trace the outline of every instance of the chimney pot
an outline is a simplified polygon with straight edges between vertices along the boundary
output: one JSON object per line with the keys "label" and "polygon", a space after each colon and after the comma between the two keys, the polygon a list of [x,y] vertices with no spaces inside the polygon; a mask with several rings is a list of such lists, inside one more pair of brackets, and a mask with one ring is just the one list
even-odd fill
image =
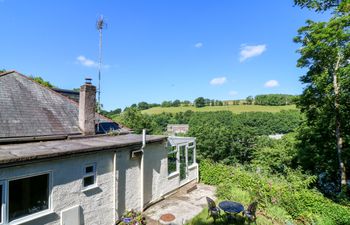
{"label": "chimney pot", "polygon": [[85,84],[87,84],[91,85],[92,83],[92,78],[86,77],[85,80]]}

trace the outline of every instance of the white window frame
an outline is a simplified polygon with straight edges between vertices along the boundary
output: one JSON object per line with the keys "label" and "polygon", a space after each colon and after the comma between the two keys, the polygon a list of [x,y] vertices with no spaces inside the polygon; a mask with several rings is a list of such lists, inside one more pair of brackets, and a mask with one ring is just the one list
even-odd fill
{"label": "white window frame", "polygon": [[2,192],[0,193],[2,197],[1,208],[0,207],[1,213],[1,218],[0,218],[1,220],[0,225],[5,224],[5,220],[6,206],[5,202],[6,198],[5,191],[6,193],[6,182],[4,181],[0,181],[0,185],[2,185]]}
{"label": "white window frame", "polygon": [[[192,154],[193,152],[192,158],[193,156],[193,162],[192,164],[188,164],[188,167],[190,167],[196,164],[196,144],[194,140],[193,142],[189,142],[187,145],[187,151],[188,153],[188,149],[193,149],[193,150]],[[188,156],[187,154],[187,158],[188,160]],[[192,144],[191,146],[189,145]]]}
{"label": "white window frame", "polygon": [[[34,220],[52,213],[53,212],[52,205],[52,181],[53,177],[52,175],[52,171],[44,171],[46,172],[42,172],[29,174],[22,176],[13,177],[5,181],[4,182],[5,191],[3,193],[5,196],[5,206],[3,210],[4,212],[3,217],[4,219],[3,224],[15,225],[25,223]],[[9,188],[9,184],[11,181],[23,179],[37,176],[44,175],[44,174],[48,174],[48,190],[49,195],[48,198],[48,209],[21,217],[10,222],[9,219]]]}
{"label": "white window frame", "polygon": [[[179,174],[179,162],[178,164],[179,155],[178,146],[175,146],[170,145],[169,147],[173,148],[174,147],[175,147],[175,150],[171,151],[172,152],[167,152],[167,165],[169,162],[169,158],[168,158],[170,154],[176,153],[176,170],[172,172],[169,175],[169,171],[168,172],[168,177],[172,177]],[[169,169],[169,165],[168,165],[167,169],[168,171]]]}
{"label": "white window frame", "polygon": [[[82,190],[83,192],[89,190],[93,189],[97,187],[98,187],[97,182],[97,163],[88,163],[90,164],[85,164],[83,168],[83,172],[82,181],[81,186],[82,184]],[[90,185],[85,187],[84,184],[84,179],[87,177],[91,177],[92,175],[94,179],[94,183]],[[86,173],[86,168],[91,166],[93,167],[93,171],[88,173]]]}

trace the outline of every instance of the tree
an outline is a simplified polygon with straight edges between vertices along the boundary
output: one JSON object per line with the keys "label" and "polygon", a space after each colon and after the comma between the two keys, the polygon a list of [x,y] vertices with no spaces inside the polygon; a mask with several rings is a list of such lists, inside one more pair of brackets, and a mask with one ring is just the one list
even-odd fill
{"label": "tree", "polygon": [[146,102],[139,102],[137,107],[139,107],[137,108],[141,110],[145,110],[149,108],[150,108],[148,103]]}
{"label": "tree", "polygon": [[54,88],[55,86],[50,83],[50,82],[45,80],[41,77],[40,76],[34,77],[35,76],[30,76],[31,79],[38,83],[42,85],[50,88]]}
{"label": "tree", "polygon": [[161,103],[161,107],[171,107],[172,106],[172,102],[170,101],[164,101]]}
{"label": "tree", "polygon": [[341,0],[295,0],[294,3],[302,8],[306,7],[307,8],[313,9],[317,11],[323,11],[336,7],[340,5]]}
{"label": "tree", "polygon": [[246,99],[246,101],[248,105],[252,105],[254,100],[253,96],[248,96]]}
{"label": "tree", "polygon": [[205,99],[203,97],[199,97],[195,99],[194,102],[195,107],[200,108],[200,107],[204,107],[206,104]]}
{"label": "tree", "polygon": [[[336,150],[337,154],[338,168],[338,187],[345,186],[346,182],[345,173],[345,168],[343,154],[344,135],[347,131],[346,119],[350,112],[346,107],[350,96],[348,88],[350,67],[349,61],[350,53],[350,16],[342,13],[338,13],[328,22],[315,22],[308,20],[307,25],[299,29],[298,35],[294,40],[302,46],[298,51],[301,55],[296,66],[303,68],[308,68],[308,72],[299,79],[306,87],[300,97],[298,105],[307,118],[307,124],[315,133],[315,137],[308,143],[317,147],[314,151],[319,153],[323,158],[319,159],[329,161],[329,155],[324,155],[327,149],[333,146]],[[348,146],[349,142],[344,145]]]}
{"label": "tree", "polygon": [[181,101],[177,99],[178,100],[174,100],[172,103],[172,106],[175,107],[179,107],[181,105]]}

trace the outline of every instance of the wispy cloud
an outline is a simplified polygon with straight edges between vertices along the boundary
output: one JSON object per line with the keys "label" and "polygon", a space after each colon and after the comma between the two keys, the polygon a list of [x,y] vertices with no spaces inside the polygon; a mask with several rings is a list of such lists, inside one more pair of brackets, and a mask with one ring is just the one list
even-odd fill
{"label": "wispy cloud", "polygon": [[270,80],[266,82],[265,82],[264,86],[268,88],[271,88],[279,86],[279,82],[276,80]]}
{"label": "wispy cloud", "polygon": [[238,95],[238,92],[233,90],[229,92],[230,97],[231,96],[234,96]]}
{"label": "wispy cloud", "polygon": [[98,63],[90,59],[89,59],[82,55],[81,55],[76,58],[78,63],[84,66],[89,67],[98,67]]}
{"label": "wispy cloud", "polygon": [[241,48],[240,55],[240,59],[239,57],[240,62],[242,62],[250,58],[255,57],[260,55],[264,52],[265,52],[267,48],[265,44],[261,44],[263,45],[242,45]]}
{"label": "wispy cloud", "polygon": [[[79,64],[86,67],[96,68],[98,67],[98,63],[96,61],[89,59],[82,55],[81,55],[76,58],[78,64]],[[103,63],[102,68],[106,69],[110,68],[110,65],[106,65],[104,64]]]}
{"label": "wispy cloud", "polygon": [[202,48],[203,47],[203,43],[199,42],[195,44],[194,47],[197,48]]}
{"label": "wispy cloud", "polygon": [[210,82],[211,85],[217,86],[222,85],[227,82],[227,78],[225,77],[216,77],[218,78],[213,78]]}

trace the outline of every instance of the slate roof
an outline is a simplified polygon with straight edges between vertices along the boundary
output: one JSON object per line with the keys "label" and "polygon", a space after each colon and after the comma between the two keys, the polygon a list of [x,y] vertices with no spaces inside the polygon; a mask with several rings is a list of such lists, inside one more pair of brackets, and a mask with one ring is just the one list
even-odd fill
{"label": "slate roof", "polygon": [[[78,104],[66,97],[58,93],[35,82],[29,78],[15,71],[0,74],[0,138],[25,137],[45,136],[66,135],[77,135],[81,134],[78,123]],[[121,132],[128,132],[129,130],[117,124],[111,120],[96,113],[96,116],[104,127],[113,128]]]}

